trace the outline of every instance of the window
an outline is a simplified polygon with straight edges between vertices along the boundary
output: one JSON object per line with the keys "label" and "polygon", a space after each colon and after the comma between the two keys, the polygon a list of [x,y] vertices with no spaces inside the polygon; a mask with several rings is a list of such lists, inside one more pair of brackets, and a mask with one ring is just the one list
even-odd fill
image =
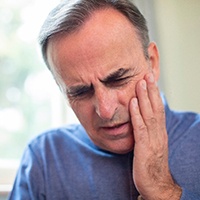
{"label": "window", "polygon": [[1,76],[0,81],[0,152],[0,195],[6,196],[12,185],[19,162],[24,149],[28,141],[40,132],[50,128],[77,121],[71,110],[65,105],[66,103],[54,81],[50,73],[47,69],[41,57],[39,48],[37,42],[37,38],[40,27],[49,11],[60,1],[58,0],[21,0],[17,1],[9,0],[1,0],[0,9],[0,72]]}

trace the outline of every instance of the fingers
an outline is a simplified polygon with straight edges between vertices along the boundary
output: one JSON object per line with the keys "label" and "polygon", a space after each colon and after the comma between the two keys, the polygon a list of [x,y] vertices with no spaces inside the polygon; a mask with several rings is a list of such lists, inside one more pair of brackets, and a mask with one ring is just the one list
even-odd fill
{"label": "fingers", "polygon": [[138,99],[137,98],[133,98],[131,101],[131,108],[133,109],[130,109],[131,115],[132,124],[133,124],[134,133],[138,133],[139,134],[134,134],[135,142],[137,143],[141,141],[144,143],[149,140],[147,132],[147,126],[146,126],[142,117],[140,111],[138,103]]}
{"label": "fingers", "polygon": [[[148,124],[148,119],[150,119],[155,116],[155,117],[159,117],[164,116],[164,108],[160,94],[159,90],[155,81],[152,73],[148,73],[144,78],[144,80],[141,80],[138,84],[136,88],[136,91],[140,106],[142,116],[147,119],[146,121]],[[144,85],[146,85],[146,90],[144,86]]]}
{"label": "fingers", "polygon": [[140,194],[137,199],[138,200],[144,200]]}
{"label": "fingers", "polygon": [[145,76],[143,80],[139,81],[136,87],[136,93],[137,97],[132,99],[131,102],[131,109],[130,107],[131,116],[134,132],[135,139],[135,141],[139,140],[144,142],[148,140],[154,140],[159,137],[163,138],[161,137],[166,137],[165,135],[165,131],[163,131],[165,128],[165,117],[164,108],[160,94],[159,90],[155,81],[152,73],[150,73]]}
{"label": "fingers", "polygon": [[160,94],[157,84],[154,79],[154,77],[152,73],[150,73],[145,76],[145,79],[148,85],[148,96],[151,103],[151,106],[155,116],[159,119],[160,119],[159,123],[164,123],[163,125],[165,126],[165,114],[164,107]]}
{"label": "fingers", "polygon": [[169,186],[173,182],[171,176],[169,172],[168,163],[168,150],[167,133],[165,125],[165,117],[164,108],[158,87],[154,79],[153,74],[149,73],[143,78],[145,79],[139,81],[136,86],[136,97],[132,98],[130,105],[130,111],[133,128],[133,132],[135,141],[134,151],[133,170],[133,176],[134,182],[137,188],[140,193],[144,198],[149,197],[157,191],[158,196],[163,194],[161,192],[166,185],[165,183],[170,183]]}
{"label": "fingers", "polygon": [[154,111],[152,105],[151,99],[149,97],[149,86],[148,86],[146,81],[144,80],[142,80],[137,84],[136,91],[138,99],[139,106],[141,115],[144,120],[145,125],[148,127],[152,126],[154,123],[155,119],[154,115]]}

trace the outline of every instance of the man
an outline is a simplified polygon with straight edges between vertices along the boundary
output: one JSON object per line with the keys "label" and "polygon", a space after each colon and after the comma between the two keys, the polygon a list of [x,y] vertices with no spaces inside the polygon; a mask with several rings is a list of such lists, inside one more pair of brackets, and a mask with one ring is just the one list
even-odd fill
{"label": "man", "polygon": [[200,116],[193,113],[177,113],[170,110],[165,100],[160,94],[157,84],[159,77],[159,56],[156,44],[149,41],[148,32],[145,19],[133,4],[127,0],[71,0],[61,2],[50,14],[41,29],[40,42],[45,62],[52,73],[58,85],[70,104],[81,124],[49,131],[39,136],[30,143],[25,151],[10,199],[86,199],[115,200],[120,199],[171,200],[195,200],[200,199],[200,142],[198,138],[200,130]]}

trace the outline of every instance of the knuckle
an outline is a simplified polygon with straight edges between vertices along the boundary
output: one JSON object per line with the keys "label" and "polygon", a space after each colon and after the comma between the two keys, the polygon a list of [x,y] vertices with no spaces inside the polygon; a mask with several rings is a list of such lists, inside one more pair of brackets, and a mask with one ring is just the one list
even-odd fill
{"label": "knuckle", "polygon": [[147,129],[146,125],[142,124],[138,126],[137,129],[138,131],[142,132],[147,131]]}
{"label": "knuckle", "polygon": [[157,119],[154,117],[152,117],[149,119],[149,123],[152,124],[156,124],[157,123]]}
{"label": "knuckle", "polygon": [[157,124],[157,120],[154,116],[150,116],[152,117],[146,118],[146,120],[145,120],[148,127],[152,127],[152,129],[156,128]]}
{"label": "knuckle", "polygon": [[161,106],[158,106],[156,110],[158,112],[156,113],[165,114],[165,110],[163,105],[159,105]]}

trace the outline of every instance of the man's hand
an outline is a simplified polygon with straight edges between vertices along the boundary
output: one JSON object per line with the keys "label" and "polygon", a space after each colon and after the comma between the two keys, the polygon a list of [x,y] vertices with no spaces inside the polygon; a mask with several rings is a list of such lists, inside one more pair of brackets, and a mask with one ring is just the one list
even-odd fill
{"label": "man's hand", "polygon": [[139,81],[136,87],[136,92],[137,98],[132,98],[130,105],[131,120],[132,120],[134,136],[135,140],[134,155],[133,164],[133,179],[136,186],[143,199],[148,200],[179,200],[181,196],[181,188],[175,184],[169,170],[168,161],[168,138],[166,128],[165,115],[164,108],[157,85],[155,81],[152,73],[145,75],[144,80]]}

